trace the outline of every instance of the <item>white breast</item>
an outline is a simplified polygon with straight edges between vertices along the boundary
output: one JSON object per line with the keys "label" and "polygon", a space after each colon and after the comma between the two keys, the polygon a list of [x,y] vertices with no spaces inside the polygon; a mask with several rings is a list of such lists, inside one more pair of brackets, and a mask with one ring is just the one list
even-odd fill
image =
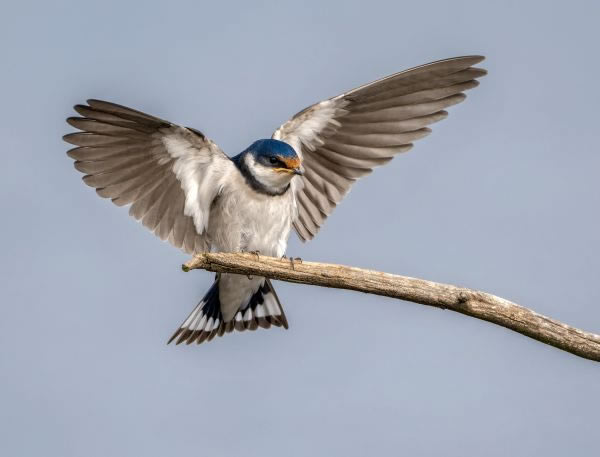
{"label": "white breast", "polygon": [[295,201],[291,189],[280,196],[271,196],[256,192],[247,185],[241,174],[237,173],[230,181],[217,200],[211,210],[208,234],[214,250],[226,252],[257,251],[265,255],[280,257],[285,253],[295,211]]}

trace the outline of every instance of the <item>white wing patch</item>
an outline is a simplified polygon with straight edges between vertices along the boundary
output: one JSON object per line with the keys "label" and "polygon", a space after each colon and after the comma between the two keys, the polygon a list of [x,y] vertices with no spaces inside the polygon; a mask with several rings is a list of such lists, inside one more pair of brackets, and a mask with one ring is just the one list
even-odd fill
{"label": "white wing patch", "polygon": [[[200,234],[206,232],[209,222],[210,207],[214,199],[222,190],[226,170],[224,165],[229,163],[221,161],[215,161],[215,153],[207,153],[190,141],[188,131],[165,134],[161,139],[168,153],[175,161],[173,165],[173,171],[180,182],[185,195],[184,214],[193,218],[196,230]],[[215,146],[211,141],[207,141],[205,148],[210,151]]]}
{"label": "white wing patch", "polygon": [[285,141],[292,146],[302,160],[303,146],[312,151],[317,147],[323,144],[322,137],[332,133],[341,125],[336,119],[344,116],[347,112],[344,108],[348,103],[345,99],[329,99],[316,104],[300,112],[274,132],[272,138]]}

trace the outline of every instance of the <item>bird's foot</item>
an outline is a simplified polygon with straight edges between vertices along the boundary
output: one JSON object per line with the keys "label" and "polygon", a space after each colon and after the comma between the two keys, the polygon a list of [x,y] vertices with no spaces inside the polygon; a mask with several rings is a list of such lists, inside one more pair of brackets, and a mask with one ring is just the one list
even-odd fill
{"label": "bird's foot", "polygon": [[[302,263],[302,259],[299,257],[289,257],[290,264],[292,269],[295,270],[295,262],[298,261],[301,263]],[[283,255],[281,258],[283,261],[283,259],[287,259],[287,256]]]}

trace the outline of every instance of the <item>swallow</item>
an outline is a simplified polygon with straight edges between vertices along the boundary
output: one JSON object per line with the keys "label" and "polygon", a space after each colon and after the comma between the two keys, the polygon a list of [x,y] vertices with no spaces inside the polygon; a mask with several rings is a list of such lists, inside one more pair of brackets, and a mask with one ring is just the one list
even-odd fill
{"label": "swallow", "polygon": [[[430,134],[430,125],[447,117],[445,109],[465,100],[465,91],[476,87],[486,71],[475,66],[483,60],[483,56],[465,56],[438,61],[397,73],[312,105],[298,113],[278,128],[269,139],[259,139],[238,155],[229,157],[211,140],[198,130],[177,125],[163,119],[113,103],[92,99],[73,108],[81,116],[68,118],[67,122],[80,131],[64,135],[64,140],[76,147],[68,151],[76,169],[85,174],[83,181],[118,206],[129,206],[129,214],[162,239],[189,254],[208,252],[255,252],[283,258],[292,229],[302,241],[312,240],[328,217],[349,191],[354,182],[411,148],[415,141]],[[223,273],[217,275],[210,289],[169,340],[177,343],[198,344],[233,331],[252,330],[274,326],[288,328],[286,315],[270,279]]]}

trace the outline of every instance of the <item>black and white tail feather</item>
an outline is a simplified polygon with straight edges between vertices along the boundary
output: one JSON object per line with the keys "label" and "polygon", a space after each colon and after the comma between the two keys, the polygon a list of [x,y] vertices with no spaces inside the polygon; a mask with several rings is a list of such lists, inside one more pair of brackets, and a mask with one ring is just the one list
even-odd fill
{"label": "black and white tail feather", "polygon": [[216,336],[221,336],[234,330],[240,331],[255,330],[260,327],[267,328],[273,326],[288,328],[288,323],[282,306],[269,279],[265,280],[259,288],[251,297],[247,304],[241,308],[229,322],[224,322],[221,310],[221,304],[219,298],[219,285],[220,275],[217,274],[215,281],[205,296],[169,340],[167,345],[176,339],[176,344],[186,343],[191,344],[195,342],[199,344],[205,341],[210,341]]}

